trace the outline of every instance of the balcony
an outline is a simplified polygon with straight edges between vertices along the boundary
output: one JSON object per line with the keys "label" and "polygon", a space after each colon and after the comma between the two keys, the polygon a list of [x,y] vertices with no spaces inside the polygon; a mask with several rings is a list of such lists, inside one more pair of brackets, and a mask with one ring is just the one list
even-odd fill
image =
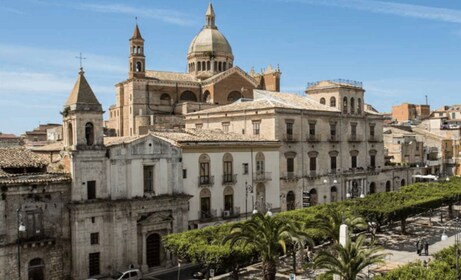
{"label": "balcony", "polygon": [[320,172],[318,172],[315,170],[311,170],[307,171],[307,177],[316,177],[321,176]]}
{"label": "balcony", "polygon": [[282,173],[281,179],[286,180],[296,180],[300,178],[300,176],[294,172],[286,172]]}
{"label": "balcony", "polygon": [[217,210],[215,209],[204,209],[206,210],[202,210],[198,211],[198,217],[200,221],[204,221],[211,220],[216,217],[217,217]]}
{"label": "balcony", "polygon": [[266,172],[258,171],[254,173],[253,174],[253,180],[256,182],[263,182],[270,181],[272,180],[271,175],[272,175],[271,172]]}
{"label": "balcony", "polygon": [[348,136],[348,141],[351,142],[361,142],[362,140],[362,136],[357,134],[352,134]]}
{"label": "balcony", "polygon": [[341,141],[340,140],[340,136],[336,135],[331,135],[328,137],[328,141],[334,143]]}
{"label": "balcony", "polygon": [[320,136],[318,135],[313,135],[309,134],[308,136],[307,134],[306,141],[311,142],[319,142],[320,140]]}
{"label": "balcony", "polygon": [[373,135],[369,135],[368,138],[368,142],[381,142],[381,140],[377,137],[379,136]]}
{"label": "balcony", "polygon": [[212,187],[210,186],[214,185],[214,176],[210,176],[209,175],[205,176],[200,176],[198,177],[198,181],[199,187]]}
{"label": "balcony", "polygon": [[228,219],[235,218],[240,216],[240,207],[234,207],[230,209],[223,209],[221,210],[221,214],[223,219]]}
{"label": "balcony", "polygon": [[296,140],[293,134],[284,134],[283,136],[283,140],[286,142],[295,142]]}
{"label": "balcony", "polygon": [[222,177],[222,184],[225,185],[235,185],[237,182],[237,174],[223,174]]}

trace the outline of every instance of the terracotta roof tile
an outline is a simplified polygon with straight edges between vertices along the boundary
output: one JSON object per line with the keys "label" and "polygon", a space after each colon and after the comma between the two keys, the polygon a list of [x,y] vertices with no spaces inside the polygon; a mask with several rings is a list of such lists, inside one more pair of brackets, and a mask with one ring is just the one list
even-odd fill
{"label": "terracotta roof tile", "polygon": [[0,148],[0,168],[11,168],[34,167],[43,167],[47,166],[47,161],[40,156],[36,154],[29,150],[22,148]]}
{"label": "terracotta roof tile", "polygon": [[197,82],[198,84],[198,80],[192,75],[187,73],[174,72],[162,71],[150,70],[146,70],[145,76],[149,78],[152,78],[160,80],[174,81],[178,81]]}
{"label": "terracotta roof tile", "polygon": [[217,129],[210,130],[206,129],[188,129],[181,131],[157,131],[151,132],[152,135],[172,140],[178,143],[187,142],[268,142],[266,141],[276,142],[276,141],[263,138],[252,135],[245,135],[229,132],[225,132],[221,130]]}
{"label": "terracotta roof tile", "polygon": [[0,174],[0,184],[13,184],[36,183],[60,182],[71,182],[70,174],[66,173],[43,173],[21,174]]}

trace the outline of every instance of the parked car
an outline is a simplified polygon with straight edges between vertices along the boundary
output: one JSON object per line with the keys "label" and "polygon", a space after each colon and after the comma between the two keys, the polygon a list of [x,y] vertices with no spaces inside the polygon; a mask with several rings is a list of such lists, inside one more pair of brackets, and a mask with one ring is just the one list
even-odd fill
{"label": "parked car", "polygon": [[89,278],[86,280],[115,280],[113,279],[120,280],[141,280],[143,279],[142,272],[138,269],[131,269],[124,272],[116,272],[113,276],[109,277],[97,278]]}

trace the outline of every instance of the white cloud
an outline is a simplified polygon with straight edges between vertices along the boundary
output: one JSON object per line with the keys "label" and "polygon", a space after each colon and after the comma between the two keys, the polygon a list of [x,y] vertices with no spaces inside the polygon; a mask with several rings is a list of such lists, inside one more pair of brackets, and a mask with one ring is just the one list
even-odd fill
{"label": "white cloud", "polygon": [[156,19],[165,22],[178,25],[184,26],[193,25],[193,21],[189,19],[189,15],[174,10],[160,9],[138,8],[129,6],[122,4],[81,4],[74,7],[79,9],[83,9],[95,12],[104,13],[109,13],[128,14],[133,16],[137,16]]}
{"label": "white cloud", "polygon": [[6,11],[6,12],[15,14],[19,15],[23,15],[26,14],[22,11],[17,9],[6,7],[1,7],[0,5],[0,11]]}
{"label": "white cloud", "polygon": [[405,17],[409,17],[441,21],[455,23],[461,23],[461,10],[434,7],[410,4],[380,1],[366,0],[278,0],[285,2],[294,2],[315,5],[330,6],[348,8],[358,10],[362,10],[377,13],[390,14]]}

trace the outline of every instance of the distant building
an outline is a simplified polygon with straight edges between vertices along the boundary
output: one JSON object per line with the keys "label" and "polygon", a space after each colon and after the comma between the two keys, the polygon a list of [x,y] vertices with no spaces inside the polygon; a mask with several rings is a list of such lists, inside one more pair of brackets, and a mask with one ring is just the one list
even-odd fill
{"label": "distant building", "polygon": [[241,98],[253,98],[253,89],[263,89],[279,91],[281,72],[269,66],[262,73],[246,72],[234,65],[234,55],[230,44],[215,24],[216,16],[211,2],[205,14],[205,24],[202,29],[192,40],[188,49],[187,58],[187,72],[172,72],[152,70],[147,70],[144,41],[139,28],[137,24],[130,40],[129,68],[128,79],[116,84],[116,103],[109,108],[109,115],[108,128],[114,129],[117,136],[132,136],[147,133],[148,129],[184,128],[184,114],[231,103]]}
{"label": "distant building", "polygon": [[22,145],[22,139],[19,137],[13,134],[9,134],[3,133],[0,132],[0,148],[9,147],[13,147]]}
{"label": "distant building", "polygon": [[46,145],[54,141],[62,139],[62,124],[40,124],[39,126],[31,131],[27,131],[22,135],[25,145],[29,147],[36,146],[41,146]]}
{"label": "distant building", "polygon": [[392,119],[397,121],[400,122],[408,122],[417,120],[421,120],[426,118],[429,117],[430,113],[430,105],[420,105],[405,103],[404,103],[400,105],[392,106]]}

